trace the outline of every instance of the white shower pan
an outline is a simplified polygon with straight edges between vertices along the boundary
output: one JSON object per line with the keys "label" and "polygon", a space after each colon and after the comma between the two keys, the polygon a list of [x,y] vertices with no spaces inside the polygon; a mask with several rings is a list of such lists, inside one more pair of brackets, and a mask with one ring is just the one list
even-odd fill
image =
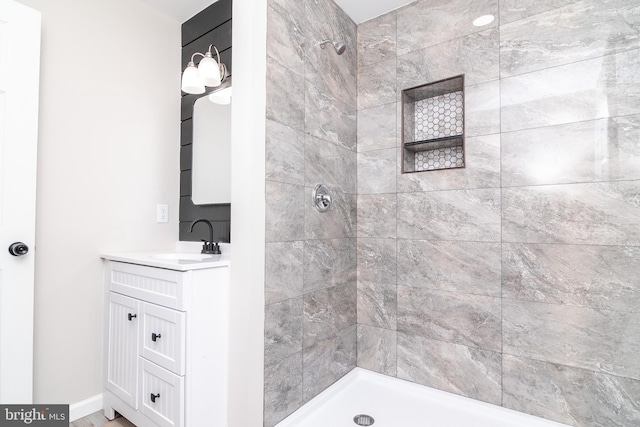
{"label": "white shower pan", "polygon": [[[431,427],[561,427],[566,425],[501,407],[383,375],[359,368],[356,368],[281,422],[275,427],[355,427],[361,425],[369,425],[375,427],[398,427],[402,426]],[[364,415],[358,419],[359,425],[353,418]]]}

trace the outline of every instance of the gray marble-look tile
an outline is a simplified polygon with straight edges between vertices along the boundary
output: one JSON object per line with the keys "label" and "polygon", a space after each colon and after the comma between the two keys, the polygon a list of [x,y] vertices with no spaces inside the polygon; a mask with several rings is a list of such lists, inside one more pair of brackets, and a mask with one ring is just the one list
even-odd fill
{"label": "gray marble-look tile", "polygon": [[397,377],[438,389],[494,404],[501,405],[501,354],[496,352],[488,351],[457,344],[434,340],[417,335],[398,332],[397,363]]}
{"label": "gray marble-look tile", "polygon": [[390,59],[395,59],[396,55],[396,12],[392,11],[362,23],[357,26],[357,37],[358,47],[357,51],[358,67],[366,66],[373,63],[380,62]]}
{"label": "gray marble-look tile", "polygon": [[519,186],[599,181],[640,180],[640,114],[606,119],[602,119],[506,133],[502,134],[502,186]]}
{"label": "gray marble-look tile", "polygon": [[270,181],[266,181],[266,210],[265,214],[266,228],[266,242],[304,240],[304,200],[305,188],[301,186]]}
{"label": "gray marble-look tile", "polygon": [[364,238],[359,238],[357,242],[358,278],[359,281],[368,281],[380,283],[396,284],[396,239],[390,239]]}
{"label": "gray marble-look tile", "polygon": [[357,209],[356,205],[357,199],[355,194],[347,194],[329,186],[329,189],[332,199],[331,207],[325,212],[319,212],[312,205],[312,194],[314,187],[306,187],[304,190],[304,218],[299,220],[304,221],[304,234],[306,239],[341,239],[345,238],[356,237],[356,231]]}
{"label": "gray marble-look tile", "polygon": [[319,342],[310,347],[306,348],[303,355],[303,399],[306,403],[315,396],[354,368],[356,364],[357,350],[356,351],[357,341],[356,325],[343,331],[338,335],[327,340]]}
{"label": "gray marble-look tile", "polygon": [[640,48],[617,54],[578,62],[506,78],[501,79],[501,120],[502,132],[512,131],[617,116],[636,114],[640,113],[640,86],[637,80],[637,71],[640,67]]}
{"label": "gray marble-look tile", "polygon": [[266,118],[283,124],[300,131],[304,131],[304,80],[303,76],[299,75],[270,59],[267,59],[266,100]]}
{"label": "gray marble-look tile", "polygon": [[424,337],[495,351],[501,351],[501,298],[433,291],[429,290],[398,285],[398,331],[420,335]]}
{"label": "gray marble-look tile", "polygon": [[270,366],[265,367],[264,374],[265,378],[264,383],[264,427],[272,427],[299,408],[303,404],[302,395],[302,383],[303,375],[302,352],[298,352],[290,357]]}
{"label": "gray marble-look tile", "polygon": [[501,243],[436,241],[413,240],[398,240],[398,251],[397,284],[409,287],[499,297],[501,296]]}
{"label": "gray marble-look tile", "polygon": [[503,304],[503,353],[570,366],[594,370],[605,373],[640,379],[640,365],[637,357],[640,352],[640,313],[612,311],[581,307],[504,299]]}
{"label": "gray marble-look tile", "polygon": [[357,184],[358,194],[368,194],[395,193],[396,189],[396,163],[397,151],[395,147],[392,148],[357,153]]}
{"label": "gray marble-look tile", "polygon": [[307,135],[305,139],[305,147],[304,151],[305,157],[304,167],[305,181],[305,186],[313,188],[320,183],[324,184],[332,190],[350,194],[355,194],[356,190],[356,152],[342,147],[312,136]]}
{"label": "gray marble-look tile", "polygon": [[305,64],[305,78],[308,84],[312,85],[318,93],[324,94],[325,96],[335,99],[355,110],[357,89],[356,84],[357,75],[354,67],[353,71],[350,71],[350,67],[346,67],[346,58],[343,56],[338,56],[331,45],[323,49],[319,46],[313,46],[307,49],[307,56]]}
{"label": "gray marble-look tile", "polygon": [[382,62],[378,62],[364,66],[358,69],[357,90],[357,109],[360,110],[366,109],[384,104],[391,103],[396,101],[396,59],[395,58]]}
{"label": "gray marble-look tile", "polygon": [[553,10],[526,18],[500,27],[500,56],[501,76],[505,77],[598,57],[632,49],[637,49],[640,38],[640,4],[634,1],[624,0],[584,0]]}
{"label": "gray marble-look tile", "polygon": [[569,4],[581,1],[582,0],[500,0],[500,22],[502,25],[537,14],[542,13],[565,6]]}
{"label": "gray marble-look tile", "polygon": [[306,133],[330,142],[350,150],[355,150],[357,137],[356,118],[356,110],[354,106],[347,105],[319,90],[308,81],[305,88],[306,93],[305,98],[305,131]]}
{"label": "gray marble-look tile", "polygon": [[465,167],[413,173],[401,173],[401,149],[398,150],[397,171],[397,191],[403,193],[442,190],[450,190],[484,188],[500,188],[500,150],[501,140],[499,134],[466,138],[464,147],[465,153]]}
{"label": "gray marble-look tile", "polygon": [[501,205],[499,189],[475,189],[473,190],[459,190],[405,193],[398,193],[398,217],[397,222],[398,238],[405,239],[481,241],[500,242]]}
{"label": "gray marble-look tile", "polygon": [[391,284],[365,281],[359,280],[357,287],[357,321],[359,325],[367,325],[396,330],[397,322],[397,295],[395,283]]}
{"label": "gray marble-look tile", "polygon": [[396,124],[396,106],[399,103],[393,102],[366,109],[360,110],[357,114],[357,151],[362,152],[394,147],[397,145]]}
{"label": "gray marble-look tile", "polygon": [[640,199],[638,195],[640,191],[640,181],[625,181],[608,183],[573,184],[512,188],[502,189],[503,219],[503,240],[507,242],[586,244],[605,245],[640,245]]}
{"label": "gray marble-look tile", "polygon": [[637,283],[640,276],[640,247],[610,246],[527,244],[512,244],[504,243],[502,250],[502,274],[503,294],[506,298],[550,303],[576,305],[611,310],[640,312],[640,288]]}
{"label": "gray marble-look tile", "polygon": [[490,82],[469,86],[464,89],[465,114],[464,116],[465,128],[464,132],[466,137],[494,134],[500,133],[500,84],[498,79]]}
{"label": "gray marble-look tile", "polygon": [[304,185],[304,133],[272,120],[266,120],[265,167],[265,175],[267,180],[282,182],[300,185]]}
{"label": "gray marble-look tile", "polygon": [[303,342],[303,298],[301,296],[280,302],[270,304],[265,307],[265,366],[269,366],[286,358],[302,350]]}
{"label": "gray marble-look tile", "polygon": [[400,55],[426,47],[449,41],[478,31],[482,29],[497,27],[498,21],[496,20],[486,27],[479,28],[472,25],[474,19],[482,15],[498,15],[498,0],[479,0],[470,2],[465,0],[431,0],[429,1],[417,1],[397,11],[397,26],[398,30],[397,43],[398,54]]}
{"label": "gray marble-look tile", "polygon": [[396,197],[396,193],[390,194],[358,195],[357,200],[357,236],[360,238],[368,237],[373,238],[396,238]]}
{"label": "gray marble-look tile", "polygon": [[267,55],[271,58],[299,75],[303,75],[304,71],[304,47],[305,43],[304,28],[305,12],[304,3],[294,0],[268,0],[267,19]]}
{"label": "gray marble-look tile", "polygon": [[357,327],[357,366],[361,368],[370,370],[392,376],[396,376],[396,331],[358,324]]}
{"label": "gray marble-look tile", "polygon": [[[305,78],[315,86],[319,92],[327,94],[343,103],[355,108],[356,102],[356,81],[357,69],[356,54],[357,48],[356,25],[332,0],[304,1],[306,11],[305,34],[307,42],[306,49]],[[342,55],[337,55],[332,47],[326,45],[324,49],[317,44],[324,39],[329,39],[344,42],[346,49]]]}
{"label": "gray marble-look tile", "polygon": [[309,292],[317,290],[350,283],[355,283],[357,279],[356,274],[357,259],[356,252],[356,238],[348,239],[316,240],[307,240],[304,244],[304,270],[303,274],[304,286],[304,291]]}
{"label": "gray marble-look tile", "polygon": [[527,359],[503,355],[503,405],[508,408],[580,427],[627,427],[640,425],[640,381]]}
{"label": "gray marble-look tile", "polygon": [[304,294],[304,349],[315,344],[335,337],[345,330],[355,325],[357,321],[356,317],[357,295],[356,286],[355,282],[330,288],[321,290],[310,293]]}
{"label": "gray marble-look tile", "polygon": [[303,295],[303,242],[299,241],[294,241],[290,242],[280,242],[266,243],[265,250],[265,303],[270,304],[298,296]]}
{"label": "gray marble-look tile", "polygon": [[499,79],[499,30],[495,28],[476,33],[423,49],[399,56],[397,60],[397,86],[399,90],[406,89],[456,76],[461,74],[465,74],[465,85],[474,85]]}

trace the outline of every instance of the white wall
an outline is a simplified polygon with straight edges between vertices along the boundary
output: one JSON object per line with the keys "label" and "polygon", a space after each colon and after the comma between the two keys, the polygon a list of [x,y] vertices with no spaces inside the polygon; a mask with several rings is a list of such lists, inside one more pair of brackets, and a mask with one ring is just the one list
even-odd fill
{"label": "white wall", "polygon": [[265,242],[265,116],[266,94],[266,28],[267,2],[263,0],[235,0],[233,4],[233,91],[232,114],[232,177],[231,230],[233,246],[231,276],[231,311],[229,427],[250,427],[263,425],[264,312]]}
{"label": "white wall", "polygon": [[[20,0],[25,4],[42,12],[42,32],[36,242],[35,361],[34,400],[41,403],[74,403],[102,393],[102,356],[103,298],[100,252],[172,247],[178,239],[180,23],[154,11],[141,2],[129,0]],[[162,225],[155,222],[157,203],[169,203],[170,222]]]}

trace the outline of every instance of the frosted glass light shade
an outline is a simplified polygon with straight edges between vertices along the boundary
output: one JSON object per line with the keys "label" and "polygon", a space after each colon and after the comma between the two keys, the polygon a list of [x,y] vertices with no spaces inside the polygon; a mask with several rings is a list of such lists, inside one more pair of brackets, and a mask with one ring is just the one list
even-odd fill
{"label": "frosted glass light shade", "polygon": [[182,77],[182,83],[181,88],[185,93],[194,94],[201,94],[205,92],[204,83],[199,75],[198,70],[193,63],[190,63],[184,71]]}
{"label": "frosted glass light shade", "polygon": [[231,103],[232,91],[232,86],[227,87],[227,88],[214,92],[209,95],[209,100],[214,103],[221,105],[227,105]]}
{"label": "frosted glass light shade", "polygon": [[198,72],[200,77],[203,81],[205,86],[212,87],[218,87],[221,83],[220,67],[217,61],[208,54],[200,61],[198,68]]}

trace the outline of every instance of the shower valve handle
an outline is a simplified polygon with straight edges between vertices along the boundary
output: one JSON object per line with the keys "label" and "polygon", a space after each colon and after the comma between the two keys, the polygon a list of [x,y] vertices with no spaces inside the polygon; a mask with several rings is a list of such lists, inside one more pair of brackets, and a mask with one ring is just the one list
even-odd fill
{"label": "shower valve handle", "polygon": [[328,188],[322,184],[318,184],[313,191],[312,195],[313,205],[319,212],[326,212],[330,208],[332,201],[329,192]]}

